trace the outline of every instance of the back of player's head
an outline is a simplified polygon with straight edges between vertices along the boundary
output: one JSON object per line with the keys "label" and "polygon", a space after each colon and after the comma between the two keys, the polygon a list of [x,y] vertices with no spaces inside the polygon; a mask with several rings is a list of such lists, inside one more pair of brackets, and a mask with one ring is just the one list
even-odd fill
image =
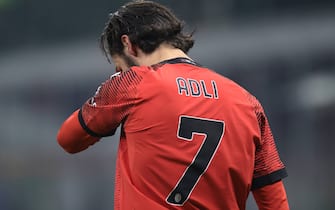
{"label": "back of player's head", "polygon": [[119,55],[123,54],[123,45],[121,41],[121,35],[128,35],[130,40],[133,44],[141,49],[144,53],[149,54],[153,52],[158,46],[164,42],[187,53],[194,43],[191,35],[183,33],[183,24],[167,7],[151,1],[133,1],[124,5],[116,12],[111,14],[101,35],[100,40],[100,44],[103,51],[108,55]]}

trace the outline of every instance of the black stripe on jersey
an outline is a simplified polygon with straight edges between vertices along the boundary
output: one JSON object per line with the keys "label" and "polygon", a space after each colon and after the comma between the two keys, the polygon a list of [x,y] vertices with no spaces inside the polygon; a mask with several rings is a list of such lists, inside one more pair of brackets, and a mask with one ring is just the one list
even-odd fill
{"label": "black stripe on jersey", "polygon": [[82,115],[82,109],[80,109],[78,115],[78,117],[80,124],[85,131],[90,135],[94,137],[98,137],[100,138],[114,135],[116,130],[117,129],[115,129],[109,133],[107,134],[99,134],[93,131],[89,128],[88,127],[85,123]]}
{"label": "black stripe on jersey", "polygon": [[251,190],[254,190],[276,182],[279,181],[284,178],[288,176],[288,175],[285,168],[283,168],[281,169],[264,176],[258,177],[253,179]]}
{"label": "black stripe on jersey", "polygon": [[200,67],[201,67],[201,65],[190,59],[185,57],[177,57],[179,58],[168,59],[170,60],[165,60],[157,64],[152,65],[152,66],[154,69],[161,66],[165,64],[177,64],[182,63],[194,65]]}

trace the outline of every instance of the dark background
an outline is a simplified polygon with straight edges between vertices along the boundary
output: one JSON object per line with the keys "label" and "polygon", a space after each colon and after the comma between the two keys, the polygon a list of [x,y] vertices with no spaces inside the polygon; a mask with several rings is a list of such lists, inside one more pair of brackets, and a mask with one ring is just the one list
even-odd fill
{"label": "dark background", "polygon": [[[103,28],[109,12],[114,11],[126,1],[44,0],[0,0],[0,195],[0,210],[86,210],[97,209],[102,210],[113,209],[113,193],[115,160],[118,136],[107,138],[84,152],[74,155],[67,154],[57,145],[56,136],[59,127],[64,119],[94,93],[99,84],[114,72],[114,67],[108,64],[98,47],[98,38]],[[209,1],[202,0],[160,1],[172,8],[180,18],[186,21],[188,30],[196,29],[196,43],[190,54],[192,58],[239,83],[260,99],[269,118],[281,157],[286,164],[289,176],[285,181],[291,209],[312,210],[316,209],[329,210],[335,209],[335,171],[334,167],[335,151],[335,1],[327,0],[215,0]],[[257,209],[251,195],[246,209]]]}

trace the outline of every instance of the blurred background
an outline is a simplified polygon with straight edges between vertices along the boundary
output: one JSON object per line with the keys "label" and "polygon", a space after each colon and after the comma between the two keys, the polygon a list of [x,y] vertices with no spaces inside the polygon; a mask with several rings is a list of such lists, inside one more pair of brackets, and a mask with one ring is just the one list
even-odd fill
{"label": "blurred background", "polygon": [[[56,136],[59,127],[64,119],[91,96],[102,81],[114,72],[114,67],[108,63],[98,48],[98,39],[109,14],[127,1],[107,0],[60,0],[56,1],[42,0],[0,0],[0,196],[0,210],[104,210],[113,209],[114,171],[118,136],[107,138],[84,152],[74,155],[67,154],[57,145]],[[234,80],[246,88],[262,102],[269,118],[281,157],[286,164],[289,176],[285,181],[291,209],[314,210],[331,210],[335,209],[335,55],[335,1],[331,0],[178,0],[157,1],[166,4],[175,11],[178,17],[186,21],[188,30],[196,29],[196,43],[190,54],[196,61]],[[251,195],[246,209],[257,209]]]}

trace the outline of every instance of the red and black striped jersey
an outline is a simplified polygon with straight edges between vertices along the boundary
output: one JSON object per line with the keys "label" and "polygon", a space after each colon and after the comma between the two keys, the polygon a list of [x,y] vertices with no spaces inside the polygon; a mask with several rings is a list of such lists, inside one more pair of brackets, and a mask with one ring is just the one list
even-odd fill
{"label": "red and black striped jersey", "polygon": [[285,167],[279,157],[267,118],[261,105],[256,98],[234,82],[211,70],[200,66],[190,60],[178,58],[163,62],[154,66],[132,67],[129,71],[116,74],[100,86],[95,95],[84,104],[79,113],[79,118],[82,126],[90,135],[100,137],[113,135],[117,127],[121,125],[121,133],[117,160],[115,194],[115,209],[245,209],[246,201],[250,190],[262,187],[280,180],[286,176]]}

